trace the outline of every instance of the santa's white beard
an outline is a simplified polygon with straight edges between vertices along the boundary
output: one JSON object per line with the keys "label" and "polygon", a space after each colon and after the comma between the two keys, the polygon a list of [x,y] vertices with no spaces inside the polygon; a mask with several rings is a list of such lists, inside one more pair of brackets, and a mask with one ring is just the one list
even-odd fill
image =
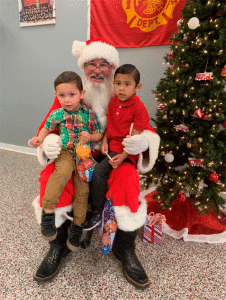
{"label": "santa's white beard", "polygon": [[106,127],[107,115],[107,111],[108,105],[113,95],[113,73],[107,81],[104,77],[104,82],[97,84],[91,83],[89,78],[88,78],[83,74],[82,80],[83,84],[83,87],[86,92],[84,96],[84,101],[87,106],[93,110],[94,110],[98,117],[99,120],[105,131]]}

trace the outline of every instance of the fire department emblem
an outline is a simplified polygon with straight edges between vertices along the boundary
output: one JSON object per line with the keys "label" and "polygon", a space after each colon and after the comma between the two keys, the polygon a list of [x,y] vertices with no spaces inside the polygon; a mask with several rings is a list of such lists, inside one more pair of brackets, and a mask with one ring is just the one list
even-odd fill
{"label": "fire department emblem", "polygon": [[161,25],[166,25],[169,20],[173,18],[173,13],[174,9],[181,0],[122,0],[122,5],[123,9],[126,13],[127,17],[127,24],[132,28],[137,27],[144,32],[148,32],[152,31],[156,28]]}

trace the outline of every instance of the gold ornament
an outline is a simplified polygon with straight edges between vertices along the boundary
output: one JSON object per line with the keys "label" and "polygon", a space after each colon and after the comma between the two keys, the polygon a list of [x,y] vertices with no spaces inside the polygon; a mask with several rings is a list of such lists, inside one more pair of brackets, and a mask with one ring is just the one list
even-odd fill
{"label": "gold ornament", "polygon": [[192,144],[191,143],[187,143],[187,148],[191,148]]}
{"label": "gold ornament", "polygon": [[214,162],[211,162],[207,164],[208,167],[212,167],[214,164]]}
{"label": "gold ornament", "polygon": [[198,142],[201,143],[203,141],[202,138],[198,138]]}

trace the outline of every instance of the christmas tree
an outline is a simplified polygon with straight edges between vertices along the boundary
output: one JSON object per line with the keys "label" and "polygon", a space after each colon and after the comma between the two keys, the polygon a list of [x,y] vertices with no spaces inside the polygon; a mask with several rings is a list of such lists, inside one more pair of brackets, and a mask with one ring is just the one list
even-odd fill
{"label": "christmas tree", "polygon": [[189,0],[182,11],[182,18],[178,22],[178,31],[171,36],[171,53],[165,57],[165,61],[169,66],[164,73],[165,77],[161,79],[155,91],[156,99],[158,103],[158,110],[154,119],[156,132],[160,135],[161,140],[159,157],[152,171],[148,173],[143,185],[147,189],[151,183],[157,184],[157,192],[156,197],[160,204],[160,208],[169,209],[178,201],[191,201],[201,214],[215,209],[220,218],[221,214],[220,208],[225,202],[221,194],[226,191],[225,187],[226,179],[226,119],[226,113],[225,70],[226,58],[225,54],[226,44],[226,9],[224,0]]}

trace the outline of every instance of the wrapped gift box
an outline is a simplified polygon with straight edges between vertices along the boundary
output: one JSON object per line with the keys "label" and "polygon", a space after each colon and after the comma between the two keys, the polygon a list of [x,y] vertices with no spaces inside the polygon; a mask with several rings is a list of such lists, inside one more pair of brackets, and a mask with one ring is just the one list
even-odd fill
{"label": "wrapped gift box", "polygon": [[162,232],[165,221],[166,220],[164,215],[151,213],[147,216],[146,222],[144,226],[143,239],[144,242],[149,243],[157,244],[161,244],[162,236]]}

